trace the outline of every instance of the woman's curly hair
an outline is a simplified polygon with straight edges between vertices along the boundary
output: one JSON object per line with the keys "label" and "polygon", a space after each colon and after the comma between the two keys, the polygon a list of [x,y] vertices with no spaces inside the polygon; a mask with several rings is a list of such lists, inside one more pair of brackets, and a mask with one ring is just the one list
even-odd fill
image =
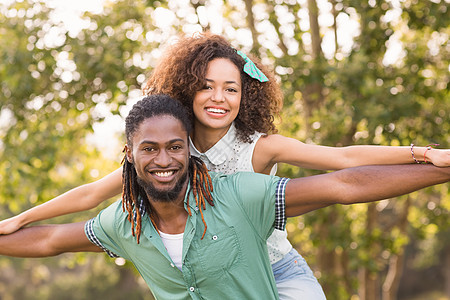
{"label": "woman's curly hair", "polygon": [[274,117],[279,114],[282,104],[282,95],[281,90],[274,77],[274,73],[261,63],[259,59],[251,55],[247,55],[268,78],[269,82],[261,82],[248,76],[243,70],[244,60],[224,37],[208,33],[203,33],[188,37],[184,37],[174,44],[170,46],[151,75],[143,89],[145,95],[156,94],[167,94],[181,102],[188,110],[193,119],[193,101],[195,94],[205,86],[205,79],[208,63],[217,58],[224,58],[228,59],[237,66],[241,73],[242,95],[239,112],[235,120],[238,137],[244,142],[250,142],[250,136],[256,132],[269,133],[275,133]]}

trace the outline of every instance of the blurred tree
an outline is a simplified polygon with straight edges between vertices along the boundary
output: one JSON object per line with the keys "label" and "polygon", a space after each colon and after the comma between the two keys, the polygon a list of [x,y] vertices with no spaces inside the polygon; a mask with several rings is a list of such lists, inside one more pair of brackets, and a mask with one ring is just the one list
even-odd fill
{"label": "blurred tree", "polygon": [[[422,2],[418,9],[426,12],[432,21],[424,22],[432,28],[425,29],[423,25],[410,25],[412,18],[407,16],[415,6],[407,0],[400,9],[403,13],[403,19],[388,19],[395,11],[390,2],[380,1],[333,1],[331,11],[339,17],[346,15],[359,18],[360,30],[349,53],[337,53],[324,64],[316,64],[314,58],[323,54],[314,48],[314,37],[311,37],[311,48],[302,47],[297,55],[277,60],[277,65],[293,67],[292,73],[281,77],[286,97],[283,118],[283,132],[298,137],[302,140],[328,145],[371,144],[394,145],[408,145],[412,142],[423,144],[440,141],[442,146],[448,147],[449,131],[448,63],[448,26],[443,15],[447,10],[445,3]],[[321,273],[321,281],[329,297],[335,299],[349,299],[357,287],[359,299],[396,299],[404,258],[404,250],[410,239],[429,240],[430,236],[419,236],[413,231],[432,228],[437,231],[448,232],[448,224],[444,224],[448,214],[448,187],[444,185],[410,196],[376,204],[328,208],[300,218],[300,223],[290,227],[295,231],[289,236],[303,246],[299,249],[302,254],[306,238],[312,239],[318,268]],[[395,31],[406,52],[401,59],[391,65],[386,65],[384,61],[388,45],[394,42],[393,35]],[[325,97],[322,105],[313,105],[308,99],[312,83],[321,85]],[[422,221],[412,225],[410,220],[423,220],[429,209],[433,215],[431,228]],[[309,174],[314,172],[286,168],[288,175]],[[300,233],[297,227],[303,230],[313,223],[310,235]],[[296,111],[313,112],[304,114],[304,120],[299,120]],[[432,194],[440,195],[438,204],[432,200]],[[314,36],[315,30],[311,24],[310,34]],[[355,278],[357,270],[359,282],[348,278]],[[417,218],[410,217],[414,210]],[[322,34],[328,29],[321,27]],[[418,27],[424,30],[411,30]],[[311,64],[304,63],[307,58]],[[407,50],[414,49],[414,54]],[[444,245],[449,243],[447,237]],[[302,61],[303,67],[297,62]],[[298,35],[306,34],[300,31]]]}
{"label": "blurred tree", "polygon": [[[144,70],[128,62],[137,42],[122,36],[122,32],[114,38],[107,37],[110,31],[102,29],[97,37],[95,29],[97,25],[90,21],[87,28],[75,37],[71,37],[67,28],[60,22],[53,19],[54,9],[39,1],[0,3],[0,38],[2,42],[0,46],[0,139],[0,217],[5,218],[45,201],[75,186],[95,180],[119,167],[119,148],[116,152],[117,160],[106,159],[92,144],[86,142],[86,137],[92,134],[92,124],[102,121],[107,112],[118,113],[120,105],[124,105],[128,97],[128,92],[139,88],[138,77]],[[104,257],[96,255],[68,255],[58,259],[34,260],[15,260],[0,258],[1,273],[0,288],[0,299],[84,299],[99,298],[124,299],[124,293],[113,289],[122,286],[131,279],[134,283],[126,293],[130,299],[149,299],[148,287],[136,281],[136,275],[105,261]],[[97,212],[88,212],[60,218],[59,221],[87,220]]]}

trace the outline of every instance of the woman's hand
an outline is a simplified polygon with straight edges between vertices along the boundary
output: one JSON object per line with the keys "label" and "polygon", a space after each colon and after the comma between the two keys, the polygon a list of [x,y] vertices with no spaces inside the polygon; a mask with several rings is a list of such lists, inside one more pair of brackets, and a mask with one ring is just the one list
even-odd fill
{"label": "woman's hand", "polygon": [[19,216],[16,216],[0,221],[0,234],[9,234],[14,232],[18,230],[22,227],[25,226],[20,222],[20,218]]}
{"label": "woman's hand", "polygon": [[432,149],[426,150],[424,157],[425,156],[426,161],[431,163],[436,166],[441,167],[449,167],[450,165],[450,150],[448,149],[436,149],[430,148]]}

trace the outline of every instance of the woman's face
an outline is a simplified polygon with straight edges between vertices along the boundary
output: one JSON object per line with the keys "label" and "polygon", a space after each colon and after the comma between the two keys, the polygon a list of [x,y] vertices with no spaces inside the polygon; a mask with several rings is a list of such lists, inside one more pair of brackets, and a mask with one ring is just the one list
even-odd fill
{"label": "woman's face", "polygon": [[218,58],[209,62],[205,78],[206,79],[205,86],[195,94],[193,104],[193,110],[195,117],[195,129],[197,130],[202,127],[205,129],[228,129],[238,115],[241,99],[242,91],[241,93],[242,86],[240,72],[236,65],[228,59],[222,58]]}

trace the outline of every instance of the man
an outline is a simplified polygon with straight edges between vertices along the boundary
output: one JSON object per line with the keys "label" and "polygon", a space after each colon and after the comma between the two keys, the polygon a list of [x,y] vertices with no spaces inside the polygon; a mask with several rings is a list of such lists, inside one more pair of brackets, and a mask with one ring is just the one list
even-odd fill
{"label": "man", "polygon": [[404,194],[435,184],[448,182],[450,178],[450,168],[439,168],[429,165],[377,166],[354,168],[306,178],[289,179],[251,173],[239,173],[232,175],[208,174],[200,160],[189,157],[188,136],[191,128],[187,114],[178,102],[165,95],[153,95],[143,99],[134,106],[126,120],[127,145],[123,179],[124,185],[123,199],[111,205],[92,220],[80,223],[26,228],[13,234],[0,237],[0,255],[23,257],[53,256],[64,252],[105,250],[112,256],[119,255],[132,261],[158,299],[274,299],[278,298],[266,247],[266,240],[274,228],[284,229],[285,217],[296,216],[318,208],[338,203],[345,204],[374,201]]}

